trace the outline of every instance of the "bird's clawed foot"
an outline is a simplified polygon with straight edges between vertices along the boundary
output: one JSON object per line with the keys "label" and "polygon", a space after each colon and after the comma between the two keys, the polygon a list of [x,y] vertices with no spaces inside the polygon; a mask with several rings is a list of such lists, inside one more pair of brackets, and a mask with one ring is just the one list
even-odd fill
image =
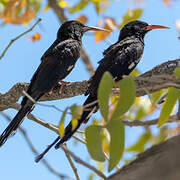
{"label": "bird's clawed foot", "polygon": [[53,91],[54,88],[59,88],[59,94],[63,94],[62,93],[63,86],[67,86],[65,85],[72,83],[69,81],[63,81],[62,80],[58,81],[58,84],[54,87],[50,90],[48,94],[51,95],[52,95]]}
{"label": "bird's clawed foot", "polygon": [[59,80],[61,81],[58,81],[60,85],[59,92],[59,94],[63,94],[62,93],[63,86],[67,86],[65,85],[72,83],[69,81],[65,81]]}

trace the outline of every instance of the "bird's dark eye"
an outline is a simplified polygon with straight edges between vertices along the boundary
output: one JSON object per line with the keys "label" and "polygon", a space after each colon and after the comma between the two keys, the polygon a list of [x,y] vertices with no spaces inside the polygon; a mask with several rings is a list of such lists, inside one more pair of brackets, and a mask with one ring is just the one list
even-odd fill
{"label": "bird's dark eye", "polygon": [[135,32],[136,31],[136,27],[135,26],[131,26],[130,28],[131,32]]}

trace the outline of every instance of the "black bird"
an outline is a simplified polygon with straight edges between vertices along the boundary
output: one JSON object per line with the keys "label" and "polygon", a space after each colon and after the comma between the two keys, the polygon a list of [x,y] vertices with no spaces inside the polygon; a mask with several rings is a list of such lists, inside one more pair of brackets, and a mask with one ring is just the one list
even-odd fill
{"label": "black bird", "polygon": [[[31,79],[31,82],[28,88],[27,92],[36,102],[42,96],[46,93],[51,91],[54,86],[61,80],[65,78],[72,70],[74,67],[76,62],[79,57],[82,44],[82,37],[85,32],[90,30],[99,31],[108,31],[100,28],[86,26],[81,23],[77,21],[68,21],[60,26],[57,34],[57,38],[49,48],[44,54],[41,59],[41,63]],[[22,101],[21,108],[17,114],[8,126],[0,136],[0,147],[4,144],[9,136],[15,132],[22,122],[25,116],[33,110],[35,104],[30,99],[25,96]]]}
{"label": "black bird", "polygon": [[163,29],[168,27],[156,25],[149,25],[144,22],[138,20],[127,23],[122,29],[119,36],[118,41],[103,52],[104,57],[100,62],[99,60],[99,65],[95,73],[92,77],[90,81],[90,85],[85,95],[89,95],[85,102],[83,106],[87,105],[93,102],[97,102],[92,105],[88,107],[89,110],[84,111],[81,117],[78,121],[78,124],[73,130],[71,121],[65,130],[65,134],[56,145],[55,148],[58,149],[59,145],[68,140],[76,131],[82,123],[86,123],[88,121],[90,113],[97,111],[98,107],[97,96],[97,92],[100,81],[103,75],[106,71],[110,72],[114,79],[117,81],[121,80],[123,75],[129,75],[134,69],[139,62],[142,56],[144,48],[144,38],[145,34],[151,30],[156,29]]}
{"label": "black bird", "polygon": [[167,28],[167,27],[156,25],[148,25],[147,23],[140,21],[132,21],[124,26],[121,31],[117,42],[103,52],[104,57],[100,62],[99,60],[99,65],[95,73],[90,80],[90,84],[88,90],[85,95],[89,95],[85,102],[82,106],[87,106],[89,103],[94,105],[88,106],[88,110],[84,111],[81,117],[78,121],[78,123],[76,127],[72,129],[72,123],[71,121],[65,129],[65,134],[62,138],[58,137],[56,139],[51,145],[49,145],[47,149],[37,157],[36,162],[38,162],[53,145],[56,144],[55,149],[59,148],[59,145],[67,141],[74,134],[81,124],[87,122],[91,113],[97,111],[98,107],[97,96],[97,92],[100,81],[105,71],[109,71],[115,80],[115,81],[119,81],[123,75],[127,75],[131,73],[136,66],[140,60],[142,56],[144,48],[144,37],[146,33],[153,29]]}

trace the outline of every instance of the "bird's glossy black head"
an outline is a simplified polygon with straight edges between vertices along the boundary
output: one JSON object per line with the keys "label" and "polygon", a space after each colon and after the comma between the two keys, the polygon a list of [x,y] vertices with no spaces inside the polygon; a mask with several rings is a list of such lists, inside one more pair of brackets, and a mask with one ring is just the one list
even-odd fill
{"label": "bird's glossy black head", "polygon": [[161,29],[168,28],[168,27],[156,25],[149,25],[145,22],[144,22],[137,20],[135,21],[133,21],[126,24],[122,29],[119,36],[119,40],[126,39],[124,38],[133,36],[143,39],[146,33],[153,29]]}
{"label": "bird's glossy black head", "polygon": [[86,26],[81,23],[77,21],[73,20],[71,21],[67,21],[61,25],[61,26],[58,31],[57,35],[57,39],[62,40],[70,39],[74,39],[81,40],[84,30],[83,32],[83,28],[86,28],[84,27]]}
{"label": "bird's glossy black head", "polygon": [[61,25],[61,26],[58,31],[57,35],[57,39],[61,41],[68,39],[72,39],[76,40],[81,41],[82,37],[84,33],[91,30],[94,31],[108,31],[109,33],[109,30],[104,29],[96,27],[90,27],[86,26],[79,22],[74,20],[70,20],[72,21],[67,21]]}

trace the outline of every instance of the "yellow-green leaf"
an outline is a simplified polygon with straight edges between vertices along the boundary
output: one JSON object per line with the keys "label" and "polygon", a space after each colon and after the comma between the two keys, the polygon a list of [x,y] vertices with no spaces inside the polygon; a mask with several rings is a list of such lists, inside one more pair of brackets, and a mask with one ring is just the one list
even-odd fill
{"label": "yellow-green leaf", "polygon": [[108,107],[109,101],[109,97],[113,87],[113,78],[109,72],[105,72],[101,80],[98,90],[98,102],[101,113],[105,120],[107,121],[108,117],[109,105]]}
{"label": "yellow-green leaf", "polygon": [[129,78],[126,78],[122,79],[122,80],[118,82],[118,86],[120,89],[120,97],[118,101],[118,103],[113,113],[112,118],[112,119],[116,119],[122,115],[129,110],[129,109],[134,102],[136,93],[136,85],[133,79]]}
{"label": "yellow-green leaf", "polygon": [[155,144],[159,144],[159,143],[164,141],[168,136],[168,126],[164,126],[160,128],[160,132],[159,133],[156,137],[153,143]]}
{"label": "yellow-green leaf", "polygon": [[63,137],[65,128],[64,129],[64,124],[65,116],[67,112],[68,108],[66,108],[61,117],[61,118],[58,129],[59,129],[59,136],[62,137]]}
{"label": "yellow-green leaf", "polygon": [[168,119],[173,109],[174,105],[175,105],[177,100],[180,95],[180,93],[178,89],[174,88],[169,88],[168,94],[163,105],[161,112],[160,117],[158,121],[158,127],[162,126]]}
{"label": "yellow-green leaf", "polygon": [[179,79],[180,77],[180,68],[178,67],[176,67],[174,71],[174,73]]}
{"label": "yellow-green leaf", "polygon": [[59,2],[59,6],[62,8],[64,8],[68,6],[68,2],[63,0],[62,0]]}
{"label": "yellow-green leaf", "polygon": [[1,0],[1,3],[7,4],[9,1],[10,0]]}
{"label": "yellow-green leaf", "polygon": [[93,125],[86,128],[85,135],[87,144],[86,145],[88,149],[88,151],[93,159],[99,161],[103,162],[104,160],[105,162],[105,157],[102,147],[102,142],[100,133],[101,133],[102,128],[101,126]]}
{"label": "yellow-green leaf", "polygon": [[137,119],[140,120],[146,115],[146,113],[143,107],[140,107],[137,111],[137,112],[134,119],[137,120]]}
{"label": "yellow-green leaf", "polygon": [[160,99],[160,98],[162,95],[164,91],[163,90],[159,90],[161,91],[154,92],[150,98],[151,98],[151,102],[154,104],[158,102]]}
{"label": "yellow-green leaf", "polygon": [[106,127],[110,134],[111,139],[110,140],[110,154],[109,165],[108,170],[111,171],[119,162],[123,154],[124,150],[124,136],[125,131],[124,129],[124,125],[121,120],[113,120],[115,121],[110,121],[110,123]]}
{"label": "yellow-green leaf", "polygon": [[79,105],[81,106],[79,106],[75,104],[70,107],[70,108],[72,115],[73,118],[77,119],[81,117],[83,110],[83,106]]}
{"label": "yellow-green leaf", "polygon": [[76,128],[78,124],[78,120],[74,118],[72,118],[71,122],[72,120],[72,129],[75,129]]}
{"label": "yellow-green leaf", "polygon": [[145,150],[145,146],[150,139],[151,138],[151,134],[150,131],[145,131],[147,132],[143,133],[135,144],[129,147],[124,151],[129,152],[133,152],[131,151],[138,152],[143,152]]}
{"label": "yellow-green leaf", "polygon": [[4,4],[0,2],[0,13],[3,13],[5,9],[5,8]]}
{"label": "yellow-green leaf", "polygon": [[143,10],[139,8],[135,8],[137,9],[129,9],[127,13],[123,16],[121,24],[118,26],[120,29],[126,24],[131,21],[132,21],[136,20],[140,18],[143,12]]}
{"label": "yellow-green leaf", "polygon": [[71,13],[75,13],[81,10],[87,6],[89,2],[88,0],[82,0],[74,6],[70,8],[68,8],[70,14]]}
{"label": "yellow-green leaf", "polygon": [[[29,1],[31,5],[32,7],[33,5],[33,9],[36,11],[34,12],[38,12],[40,7],[41,7],[41,0],[29,0]],[[28,2],[28,1],[27,0],[27,2]]]}
{"label": "yellow-green leaf", "polygon": [[139,76],[140,74],[139,70],[138,69],[134,69],[130,74],[130,76]]}

